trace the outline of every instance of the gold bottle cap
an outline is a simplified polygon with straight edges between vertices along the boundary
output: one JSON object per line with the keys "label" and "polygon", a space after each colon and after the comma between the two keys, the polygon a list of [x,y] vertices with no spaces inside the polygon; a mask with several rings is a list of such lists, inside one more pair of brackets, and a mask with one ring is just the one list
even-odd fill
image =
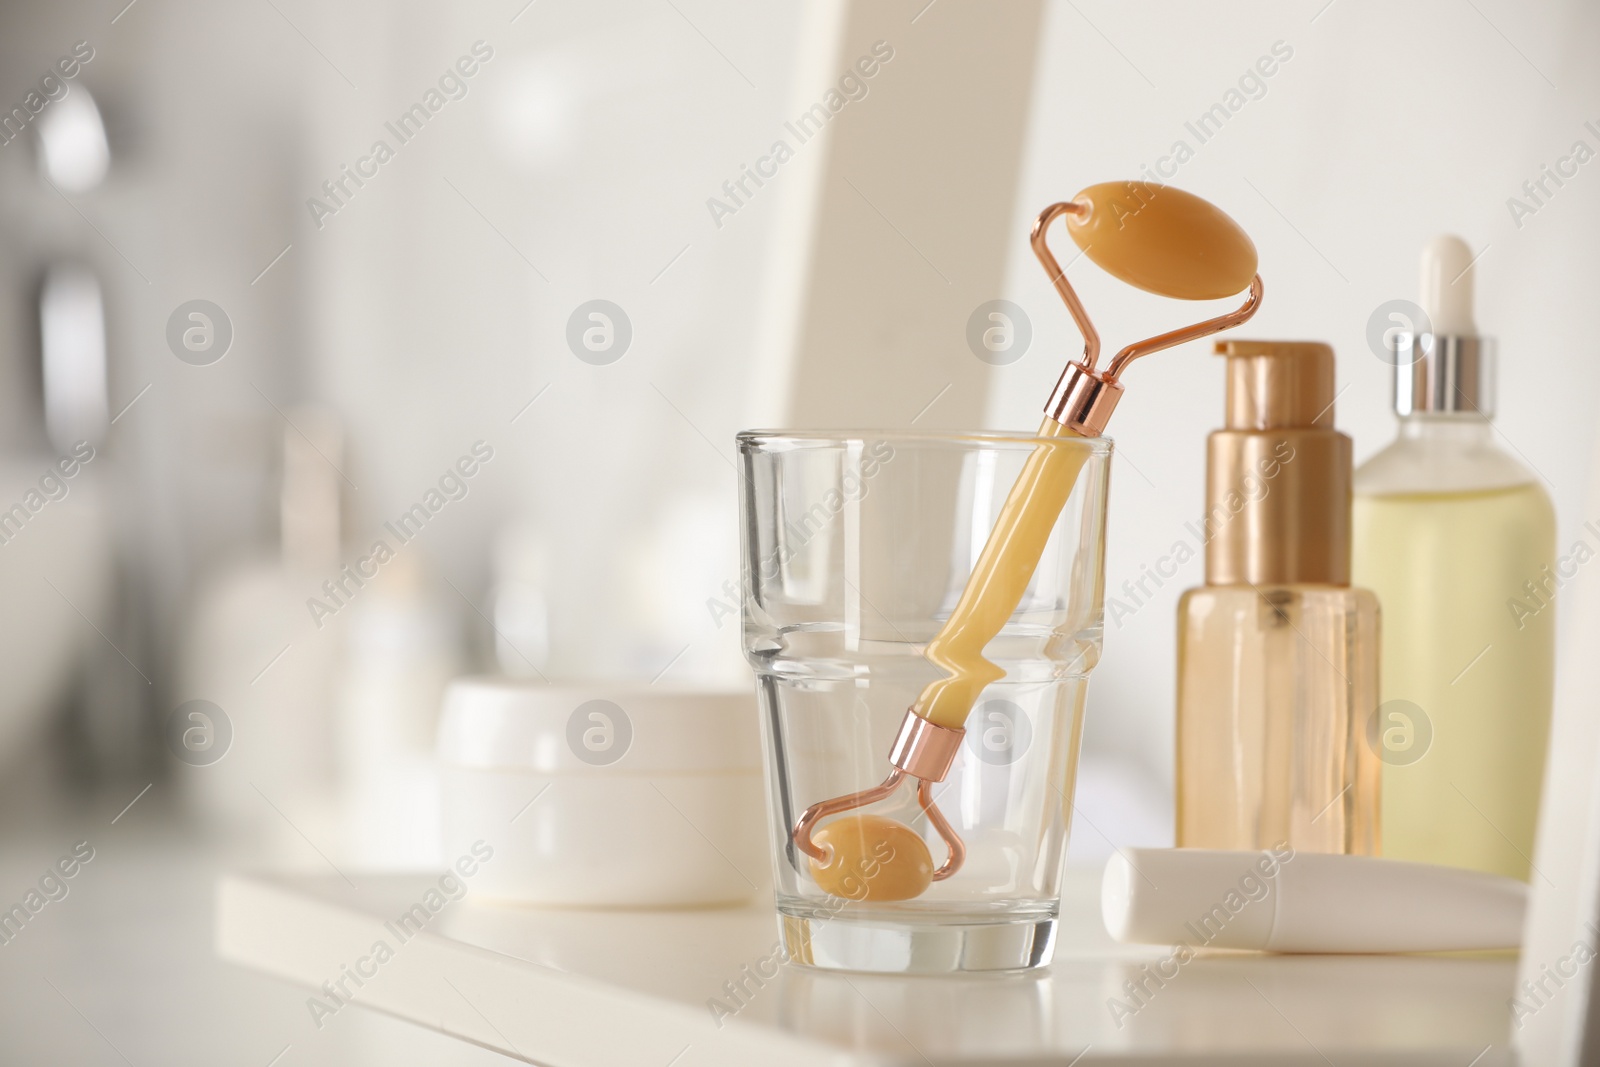
{"label": "gold bottle cap", "polygon": [[1318,342],[1275,342],[1244,340],[1217,341],[1214,351],[1228,358],[1226,428],[1238,430],[1269,430],[1294,427],[1319,427],[1329,429],[1333,427],[1334,377],[1334,356],[1331,346]]}
{"label": "gold bottle cap", "polygon": [[1273,586],[1299,584],[1348,585],[1350,560],[1351,440],[1333,429],[1335,391],[1333,349],[1323,343],[1231,340],[1216,343],[1215,352],[1228,358],[1225,428],[1208,437],[1207,512],[1202,524],[1206,547],[1207,584]]}

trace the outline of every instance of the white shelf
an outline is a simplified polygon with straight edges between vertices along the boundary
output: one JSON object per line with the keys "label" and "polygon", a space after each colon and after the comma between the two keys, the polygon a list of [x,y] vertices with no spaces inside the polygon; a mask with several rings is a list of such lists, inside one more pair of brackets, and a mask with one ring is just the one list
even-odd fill
{"label": "white shelf", "polygon": [[1072,871],[1055,964],[1028,975],[902,978],[830,973],[789,966],[752,992],[744,1009],[719,1027],[707,1002],[776,946],[776,927],[770,904],[739,909],[635,912],[509,908],[475,903],[471,896],[443,907],[423,931],[401,942],[392,923],[437,881],[426,876],[363,877],[359,890],[334,879],[229,876],[219,882],[216,945],[221,958],[315,989],[386,941],[395,954],[359,987],[346,978],[352,1001],[338,1010],[377,1009],[532,1062],[558,1067],[748,1067],[982,1064],[1307,1064],[1487,1067],[1512,1064],[1507,1007],[1516,972],[1513,956],[1387,957],[1288,957],[1219,953],[1197,956],[1119,1027],[1107,1004],[1145,964],[1167,956],[1165,950],[1127,949],[1110,942],[1099,923],[1095,872]]}

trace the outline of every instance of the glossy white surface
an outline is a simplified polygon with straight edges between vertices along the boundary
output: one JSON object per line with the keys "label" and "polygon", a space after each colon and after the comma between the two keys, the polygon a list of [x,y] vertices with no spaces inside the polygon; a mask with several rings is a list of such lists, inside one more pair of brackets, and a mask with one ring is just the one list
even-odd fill
{"label": "glossy white surface", "polygon": [[[259,860],[267,851],[235,834],[208,837],[178,802],[180,793],[172,780],[140,781],[93,791],[51,779],[46,755],[35,749],[0,772],[0,811],[5,813],[6,833],[0,837],[0,909],[8,909],[39,883],[42,873],[81,840],[94,849],[94,857],[69,880],[67,896],[49,903],[0,949],[0,1064],[69,1064],[75,1067],[268,1067],[318,1067],[378,1064],[388,1067],[489,1067],[505,1059],[441,1034],[370,1012],[346,1012],[317,1029],[306,1012],[304,993],[284,983],[219,961],[212,948],[212,900],[219,871]],[[329,870],[310,844],[283,824],[291,840],[273,862]],[[290,810],[298,825],[309,826],[298,807]]]}
{"label": "glossy white surface", "polygon": [[[649,912],[510,909],[477,904],[471,895],[442,907],[424,930],[401,943],[387,923],[421,899],[434,881],[426,877],[364,878],[356,891],[336,879],[224,878],[218,888],[217,949],[224,959],[314,988],[370,954],[379,939],[395,946],[394,956],[354,993],[352,1004],[383,1010],[529,1061],[570,1067],[831,1064],[968,1063],[1403,1064],[1508,1065],[1506,1008],[1516,962],[1512,957],[1273,957],[1245,954],[1207,954],[1183,965],[1133,1013],[1113,1012],[1112,1003],[1168,952],[1113,945],[1099,924],[1096,869],[1073,869],[1057,962],[1029,975],[910,979],[818,972],[785,965],[769,980],[749,978],[773,952],[777,935],[769,907]],[[743,981],[748,992],[732,1018],[712,1009],[713,998],[735,1008],[726,984]]]}

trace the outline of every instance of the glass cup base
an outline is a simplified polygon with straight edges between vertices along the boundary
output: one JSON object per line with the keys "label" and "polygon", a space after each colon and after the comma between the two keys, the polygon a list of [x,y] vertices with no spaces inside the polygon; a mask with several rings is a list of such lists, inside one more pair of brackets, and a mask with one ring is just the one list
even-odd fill
{"label": "glass cup base", "polygon": [[1049,964],[1054,953],[1057,919],[1054,913],[1031,916],[1014,915],[1003,920],[951,923],[948,918],[923,920],[900,914],[840,916],[827,914],[816,909],[779,905],[779,925],[786,957],[792,963],[824,969],[887,974],[949,974],[1030,970]]}

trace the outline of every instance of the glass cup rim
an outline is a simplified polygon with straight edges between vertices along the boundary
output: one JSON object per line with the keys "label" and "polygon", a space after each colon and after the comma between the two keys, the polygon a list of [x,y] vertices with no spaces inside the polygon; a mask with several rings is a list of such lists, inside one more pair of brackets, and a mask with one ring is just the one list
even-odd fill
{"label": "glass cup rim", "polygon": [[1093,455],[1109,455],[1113,450],[1114,440],[1107,436],[1088,438],[1072,436],[1044,437],[1032,432],[1016,432],[981,430],[928,431],[905,429],[835,429],[831,430],[749,429],[737,433],[736,441],[741,451],[766,451],[787,446],[792,449],[864,446],[867,442],[886,441],[896,445],[916,445],[1021,448],[1032,449],[1041,444],[1049,444],[1056,447],[1081,448]]}

